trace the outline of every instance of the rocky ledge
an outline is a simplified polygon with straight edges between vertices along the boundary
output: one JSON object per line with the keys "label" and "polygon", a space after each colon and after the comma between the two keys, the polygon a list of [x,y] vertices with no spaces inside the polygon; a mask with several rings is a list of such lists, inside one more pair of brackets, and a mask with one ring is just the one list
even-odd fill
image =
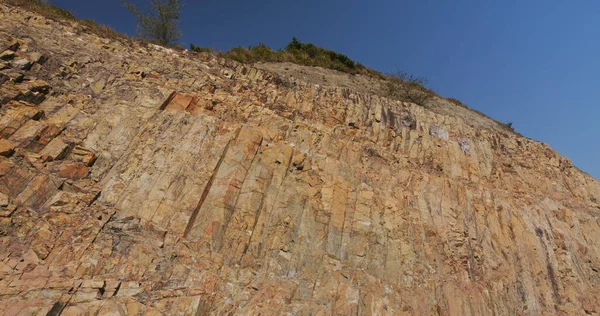
{"label": "rocky ledge", "polygon": [[474,125],[462,116],[442,115],[418,106],[343,87],[319,85],[208,55],[191,54],[120,39],[100,38],[74,22],[58,22],[0,3],[0,313],[4,315],[67,315],[344,314],[487,315],[600,314],[600,184],[546,145],[503,130]]}

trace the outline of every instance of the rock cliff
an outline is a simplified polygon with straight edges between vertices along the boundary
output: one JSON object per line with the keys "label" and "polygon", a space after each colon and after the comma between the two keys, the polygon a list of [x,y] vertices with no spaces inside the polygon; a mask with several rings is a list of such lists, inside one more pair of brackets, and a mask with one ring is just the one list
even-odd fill
{"label": "rock cliff", "polygon": [[[443,112],[384,98],[364,87],[357,89],[339,84],[319,84],[277,72],[277,66],[252,67],[206,55],[191,54],[126,40],[98,37],[75,22],[57,22],[0,2],[0,315],[79,315],[332,314],[497,315],[600,314],[600,184],[544,144],[508,132],[478,114],[465,109]],[[351,76],[320,70],[331,77]]]}

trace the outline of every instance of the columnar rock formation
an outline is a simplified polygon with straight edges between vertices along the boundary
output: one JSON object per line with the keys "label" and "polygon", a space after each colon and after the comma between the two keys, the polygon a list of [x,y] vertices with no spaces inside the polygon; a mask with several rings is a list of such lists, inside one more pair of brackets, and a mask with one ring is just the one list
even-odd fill
{"label": "columnar rock formation", "polygon": [[547,146],[505,131],[489,120],[462,108],[461,115],[445,114],[345,87],[320,85],[206,55],[194,55],[130,41],[97,37],[76,23],[58,22],[0,3],[0,315],[127,315],[284,314],[437,314],[441,315],[600,314],[600,184]]}

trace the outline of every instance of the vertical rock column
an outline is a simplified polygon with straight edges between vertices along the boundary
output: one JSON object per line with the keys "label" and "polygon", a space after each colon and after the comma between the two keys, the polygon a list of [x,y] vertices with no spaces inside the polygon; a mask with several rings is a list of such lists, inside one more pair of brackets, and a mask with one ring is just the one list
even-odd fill
{"label": "vertical rock column", "polygon": [[236,139],[230,142],[225,150],[221,159],[217,165],[211,178],[207,184],[185,232],[185,236],[189,239],[201,242],[205,246],[217,251],[221,249],[224,234],[229,223],[242,188],[251,165],[262,142],[262,137],[259,132],[244,127],[240,131]]}

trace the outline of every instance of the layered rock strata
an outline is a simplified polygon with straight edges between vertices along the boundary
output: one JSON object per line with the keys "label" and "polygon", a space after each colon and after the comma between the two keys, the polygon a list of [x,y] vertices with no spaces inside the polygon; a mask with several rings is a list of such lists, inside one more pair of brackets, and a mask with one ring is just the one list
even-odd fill
{"label": "layered rock strata", "polygon": [[422,107],[342,87],[313,84],[208,55],[194,55],[139,43],[98,37],[76,23],[56,22],[0,2],[0,315],[67,315],[344,314],[487,315],[600,314],[600,184],[546,145],[502,130],[482,127],[461,116],[441,115]]}

